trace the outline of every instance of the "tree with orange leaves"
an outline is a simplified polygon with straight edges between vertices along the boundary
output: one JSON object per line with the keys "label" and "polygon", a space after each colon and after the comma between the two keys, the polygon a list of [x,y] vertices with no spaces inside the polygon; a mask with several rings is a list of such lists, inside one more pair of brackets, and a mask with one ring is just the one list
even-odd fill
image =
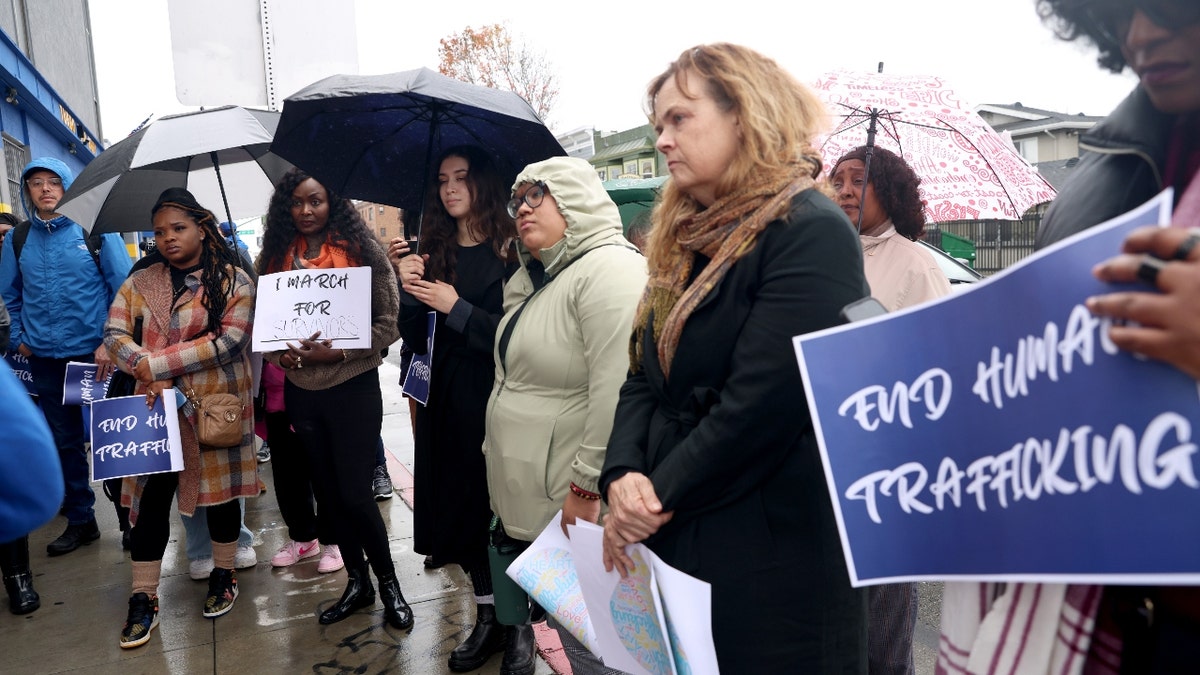
{"label": "tree with orange leaves", "polygon": [[533,50],[531,46],[524,42],[516,43],[505,24],[493,24],[478,28],[466,27],[461,32],[441,39],[439,49],[439,73],[466,82],[515,92],[527,101],[543,121],[547,120],[559,93],[557,78],[544,54]]}

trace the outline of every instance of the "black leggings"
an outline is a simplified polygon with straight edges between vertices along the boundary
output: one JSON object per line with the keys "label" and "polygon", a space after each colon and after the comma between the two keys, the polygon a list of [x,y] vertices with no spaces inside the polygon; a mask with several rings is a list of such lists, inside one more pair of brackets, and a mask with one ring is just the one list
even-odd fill
{"label": "black leggings", "polygon": [[292,426],[287,411],[266,413],[267,439],[270,445],[272,457],[270,462],[278,508],[289,533],[289,538],[298,542],[307,542],[318,538],[322,544],[337,544],[333,527],[323,509],[314,503],[312,480],[313,473],[309,463],[309,457]]}
{"label": "black leggings", "polygon": [[374,369],[327,389],[314,391],[298,387],[289,380],[285,382],[285,408],[310,461],[314,491],[320,512],[339,525],[335,538],[348,569],[363,569],[365,553],[377,577],[395,574],[387,530],[373,496],[371,484],[376,464],[376,450],[382,426],[382,401],[377,369]]}
{"label": "black leggings", "polygon": [[[173,472],[149,475],[142,491],[136,524],[131,531],[130,553],[132,561],[149,562],[162,559],[169,541],[171,502],[178,485],[178,474]],[[222,504],[207,506],[208,527],[211,540],[220,543],[230,543],[238,541],[241,525],[241,508],[239,499],[233,499]]]}

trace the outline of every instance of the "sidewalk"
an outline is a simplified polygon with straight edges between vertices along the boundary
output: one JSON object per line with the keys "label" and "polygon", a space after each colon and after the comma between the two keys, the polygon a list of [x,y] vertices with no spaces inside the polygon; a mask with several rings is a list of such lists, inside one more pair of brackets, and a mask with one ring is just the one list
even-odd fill
{"label": "sidewalk", "polygon": [[[285,569],[272,569],[268,560],[287,538],[276,507],[269,464],[260,465],[260,475],[269,488],[260,498],[247,500],[246,524],[254,533],[259,565],[238,572],[240,595],[232,612],[213,621],[200,616],[207,583],[190,580],[178,517],[174,518],[160,586],[160,624],[147,645],[126,651],[117,646],[130,592],[129,556],[122,550],[114,512],[98,490],[97,512],[102,538],[64,557],[48,558],[44,547],[66,527],[60,516],[30,535],[31,562],[42,607],[28,616],[15,616],[0,608],[0,673],[110,673],[114,675],[156,674],[337,672],[438,674],[450,672],[445,664],[450,651],[469,634],[474,618],[471,584],[456,566],[425,571],[422,557],[412,551],[411,477],[413,452],[407,402],[399,395],[397,358],[393,357],[380,370],[384,401],[383,437],[389,452],[389,468],[397,489],[397,498],[379,503],[391,537],[391,550],[405,597],[413,607],[416,625],[409,631],[396,631],[384,623],[381,604],[331,626],[319,626],[314,615],[337,600],[345,585],[345,573],[317,574],[317,557]],[[538,675],[569,671],[553,633],[539,632]],[[499,674],[499,653],[476,673]]]}

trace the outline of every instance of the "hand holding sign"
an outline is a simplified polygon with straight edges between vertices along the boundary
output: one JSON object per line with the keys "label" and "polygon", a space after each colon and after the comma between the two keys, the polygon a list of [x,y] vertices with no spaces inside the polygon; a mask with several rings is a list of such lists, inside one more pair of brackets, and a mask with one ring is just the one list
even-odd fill
{"label": "hand holding sign", "polygon": [[298,341],[303,348],[305,340],[314,340],[311,335],[318,334],[337,347],[333,352],[340,358],[342,348],[371,348],[371,321],[372,269],[368,267],[326,269],[302,269],[261,276],[257,290],[252,349],[259,352],[275,351],[291,341]]}
{"label": "hand holding sign", "polygon": [[1196,379],[1200,379],[1200,315],[1194,311],[1200,292],[1200,232],[1181,228],[1148,227],[1133,231],[1122,245],[1125,253],[1100,263],[1092,271],[1099,280],[1111,283],[1135,283],[1139,281],[1139,268],[1152,261],[1159,270],[1155,276],[1156,286],[1164,293],[1155,293],[1146,288],[1093,296],[1087,300],[1087,308],[1097,315],[1136,323],[1112,326],[1108,336],[1120,348],[1171,363]]}
{"label": "hand holding sign", "polygon": [[[1150,295],[1133,285],[1108,307],[1114,289],[1091,278],[1095,268],[1102,280],[1131,281],[1129,261],[1104,263],[1128,236],[1131,247],[1172,259],[1186,235],[1135,229],[1169,220],[1169,191],[1127,214],[1044,250],[971,289],[914,309],[794,338],[853,586],[914,580],[984,580],[1135,584],[1198,583],[1200,547],[1190,515],[1200,506],[1200,449],[1195,442],[1200,422],[1196,380],[1176,369],[1122,352],[1115,340],[1131,327],[1115,325],[1108,316],[1130,317],[1140,302],[1158,306],[1180,288],[1200,295],[1200,274],[1192,286],[1176,286],[1175,272],[1195,263],[1167,262],[1157,279],[1166,296]],[[1150,330],[1200,337],[1192,303]],[[1181,348],[1160,352],[1163,359],[1179,361]]]}

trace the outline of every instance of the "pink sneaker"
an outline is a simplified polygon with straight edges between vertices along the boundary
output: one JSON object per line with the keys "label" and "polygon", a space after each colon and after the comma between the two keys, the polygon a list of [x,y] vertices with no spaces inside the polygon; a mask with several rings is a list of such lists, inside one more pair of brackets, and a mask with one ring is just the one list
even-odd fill
{"label": "pink sneaker", "polygon": [[318,573],[330,573],[335,572],[344,568],[344,564],[338,545],[327,545],[317,567]]}
{"label": "pink sneaker", "polygon": [[322,553],[318,540],[314,540],[307,542],[300,542],[289,540],[274,556],[271,561],[272,567],[287,567],[295,564],[301,560],[313,557]]}

